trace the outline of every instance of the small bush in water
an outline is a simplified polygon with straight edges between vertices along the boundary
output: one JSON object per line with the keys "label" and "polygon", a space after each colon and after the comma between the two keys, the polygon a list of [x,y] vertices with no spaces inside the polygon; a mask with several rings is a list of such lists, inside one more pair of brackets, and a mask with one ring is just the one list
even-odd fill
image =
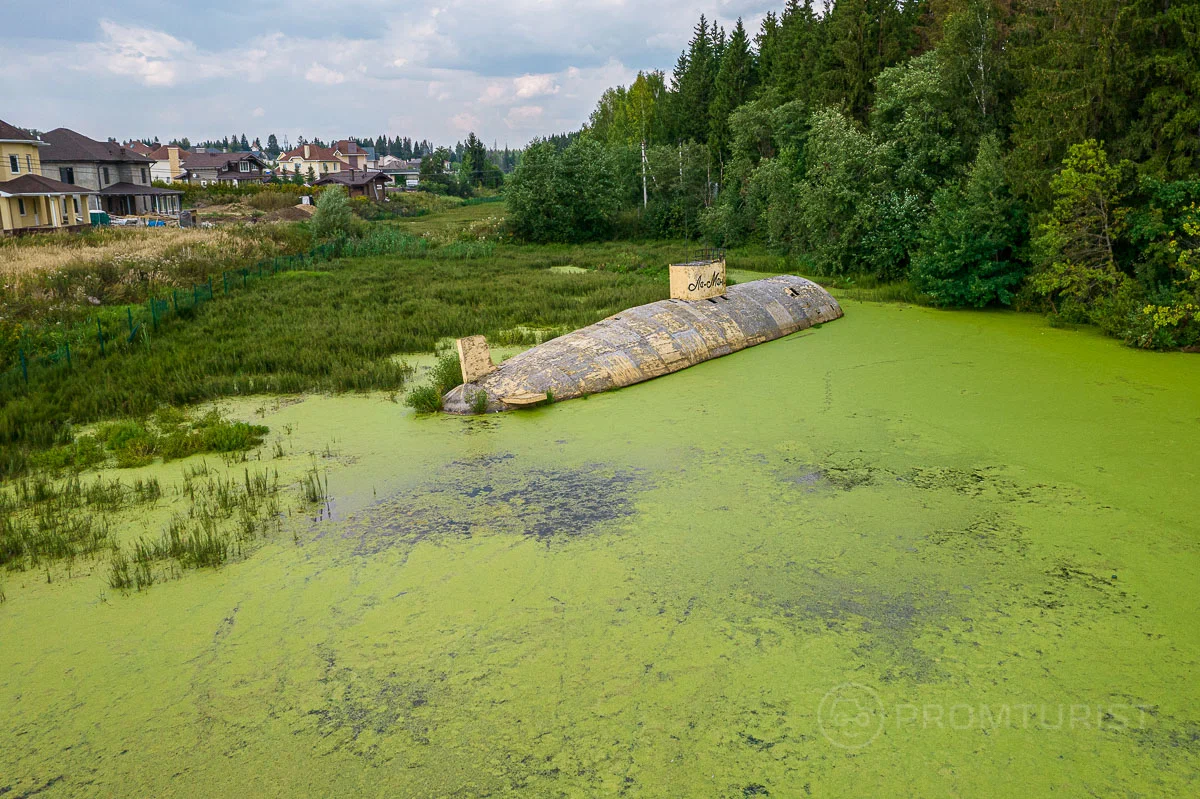
{"label": "small bush in water", "polygon": [[457,352],[453,350],[442,355],[431,370],[430,375],[433,386],[443,395],[462,383],[461,374],[461,367]]}
{"label": "small bush in water", "polygon": [[434,386],[425,385],[414,388],[408,392],[405,398],[405,404],[420,413],[436,413],[442,409],[442,396]]}

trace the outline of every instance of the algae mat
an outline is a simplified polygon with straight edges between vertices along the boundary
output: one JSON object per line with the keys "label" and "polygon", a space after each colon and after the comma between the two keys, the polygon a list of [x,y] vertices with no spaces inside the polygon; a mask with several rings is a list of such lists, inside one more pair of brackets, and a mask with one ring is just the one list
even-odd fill
{"label": "algae mat", "polygon": [[0,606],[0,796],[777,796],[1196,796],[1200,738],[1197,456],[1200,446],[1200,357],[1131,352],[1090,334],[1049,330],[1040,319],[1005,314],[955,313],[849,302],[844,320],[621,391],[503,418],[415,418],[384,398],[313,398],[269,411],[266,424],[291,430],[300,450],[327,448],[332,505],[244,560],[125,596],[105,590],[101,568],[46,582],[41,574],[4,575],[8,601]]}

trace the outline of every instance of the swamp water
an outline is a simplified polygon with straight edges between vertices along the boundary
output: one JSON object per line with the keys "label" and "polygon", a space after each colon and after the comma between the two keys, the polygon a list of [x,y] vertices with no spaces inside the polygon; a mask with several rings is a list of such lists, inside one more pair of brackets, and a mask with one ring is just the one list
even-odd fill
{"label": "swamp water", "polygon": [[[1088,333],[1053,330],[1031,315],[945,312],[847,301],[845,319],[625,390],[526,412],[479,418],[419,418],[384,397],[314,397],[253,412],[260,400],[225,407],[290,435],[282,480],[308,469],[303,451],[321,452],[332,502],[318,513],[287,518],[283,530],[243,560],[125,594],[106,588],[104,560],[46,580],[41,571],[3,574],[8,601],[0,605],[0,796],[777,796],[1184,796],[1200,792],[1200,590],[1200,357],[1136,352]],[[147,469],[169,484],[186,463]]]}

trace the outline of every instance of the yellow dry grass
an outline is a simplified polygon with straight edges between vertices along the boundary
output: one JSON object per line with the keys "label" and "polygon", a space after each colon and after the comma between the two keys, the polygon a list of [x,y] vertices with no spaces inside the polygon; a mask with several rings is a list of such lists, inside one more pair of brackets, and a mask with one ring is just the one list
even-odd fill
{"label": "yellow dry grass", "polygon": [[157,228],[153,229],[107,230],[90,232],[85,235],[63,234],[0,241],[0,278],[7,289],[16,290],[29,278],[68,267],[85,267],[101,263],[126,264],[132,268],[153,263],[161,267],[173,260],[189,258],[206,251],[223,253],[227,256],[245,255],[253,258],[260,246],[250,238],[218,229],[197,229]]}

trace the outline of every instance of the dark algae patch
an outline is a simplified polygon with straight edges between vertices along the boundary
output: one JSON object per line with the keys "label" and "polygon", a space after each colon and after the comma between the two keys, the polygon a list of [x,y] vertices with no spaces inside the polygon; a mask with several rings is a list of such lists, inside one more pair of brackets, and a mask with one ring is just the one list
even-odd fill
{"label": "dark algae patch", "polygon": [[376,503],[343,535],[360,539],[358,551],[365,555],[383,548],[440,536],[469,536],[482,533],[527,536],[550,543],[554,539],[584,535],[604,529],[634,514],[636,494],[647,486],[646,474],[589,463],[576,467],[544,468],[523,466],[523,460],[509,453],[450,462],[438,470],[429,480]]}

